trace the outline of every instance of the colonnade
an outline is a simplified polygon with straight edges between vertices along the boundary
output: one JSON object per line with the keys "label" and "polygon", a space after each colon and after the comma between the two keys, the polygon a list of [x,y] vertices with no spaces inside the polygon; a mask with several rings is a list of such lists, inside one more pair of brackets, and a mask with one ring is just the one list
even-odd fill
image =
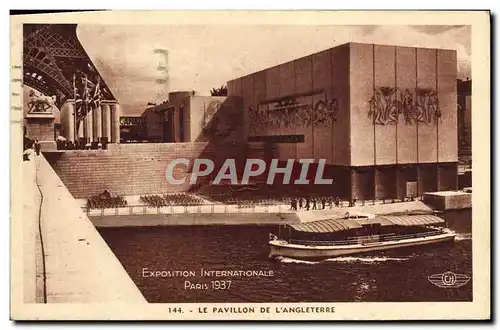
{"label": "colonnade", "polygon": [[120,143],[120,109],[119,104],[115,101],[102,101],[100,107],[94,109],[88,112],[85,118],[83,118],[79,125],[78,132],[75,132],[76,129],[74,111],[75,111],[75,103],[73,99],[68,99],[61,108],[61,117],[62,135],[69,141],[75,141],[75,139],[85,138],[91,142],[98,142],[102,141],[102,138],[107,138],[108,142],[113,143]]}

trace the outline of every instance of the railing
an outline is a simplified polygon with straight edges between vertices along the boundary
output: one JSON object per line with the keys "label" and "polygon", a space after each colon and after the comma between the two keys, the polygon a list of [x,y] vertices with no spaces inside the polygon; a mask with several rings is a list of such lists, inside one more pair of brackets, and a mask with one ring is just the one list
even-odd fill
{"label": "railing", "polygon": [[444,233],[443,229],[432,231],[419,233],[399,235],[392,234],[388,234],[365,236],[360,236],[356,237],[348,238],[344,240],[330,241],[321,241],[301,240],[291,239],[288,241],[290,244],[294,244],[310,246],[322,246],[343,245],[364,244],[381,242],[396,241],[415,238],[420,238],[439,235]]}
{"label": "railing", "polygon": [[[275,199],[269,199],[268,201],[258,202],[250,200],[245,202],[241,201],[212,202],[200,203],[170,204],[154,206],[150,206],[145,204],[136,204],[119,207],[99,208],[88,208],[86,205],[81,207],[87,214],[92,216],[120,214],[128,215],[155,214],[190,213],[225,213],[229,212],[248,213],[255,213],[259,212],[270,213],[288,213],[298,211],[307,211],[305,207],[294,209],[291,206],[291,198],[287,198],[283,200]],[[369,201],[357,201],[356,206],[360,206],[382,204],[392,203],[392,200],[371,200]],[[331,205],[326,202],[324,210],[328,209],[332,210],[349,207],[349,201],[340,201],[339,206]],[[322,210],[322,203],[317,203],[314,210],[311,203],[309,211],[318,210]],[[256,197],[255,200],[265,200],[265,198],[260,198]],[[394,202],[404,202],[400,200]]]}
{"label": "railing", "polygon": [[149,206],[142,204],[129,205],[121,207],[107,208],[89,208],[85,206],[82,206],[82,210],[89,216],[122,215],[168,214],[191,213],[202,213],[206,214],[225,213],[275,213],[277,214],[294,212],[289,205],[279,204],[260,204],[244,205],[232,204],[210,203],[205,203],[203,204],[177,205],[154,206]]}
{"label": "railing", "polygon": [[[316,199],[316,209],[322,209],[322,205],[321,201],[322,199],[326,200],[325,210],[327,208],[358,206],[382,204],[392,204],[413,201],[422,201],[424,197],[423,195],[420,196],[408,197],[403,199],[397,198],[388,198],[390,197],[374,199],[358,200],[352,202],[347,199],[342,199],[338,201],[338,205],[336,205],[334,199],[330,205],[329,199],[333,197],[327,196],[312,196],[310,202],[310,210],[313,205],[312,199]],[[294,198],[297,202],[301,198],[303,202],[303,208],[305,208],[305,201],[306,197],[288,197],[278,198],[259,196],[251,196],[251,199],[238,198],[241,200],[230,202],[226,200],[219,201],[231,204],[238,204],[249,207],[253,204],[259,204],[259,202],[255,202],[255,200],[269,200],[263,203],[276,204],[280,203],[291,205],[291,202]],[[209,199],[216,199],[222,197],[217,195],[212,197],[208,196]],[[236,197],[232,199],[239,199]]]}

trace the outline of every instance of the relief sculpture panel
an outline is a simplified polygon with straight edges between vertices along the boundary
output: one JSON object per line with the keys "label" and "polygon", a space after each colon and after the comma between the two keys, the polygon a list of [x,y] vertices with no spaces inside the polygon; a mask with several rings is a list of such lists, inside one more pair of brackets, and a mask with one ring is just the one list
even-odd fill
{"label": "relief sculpture panel", "polygon": [[368,117],[373,120],[373,124],[380,125],[397,124],[402,114],[405,124],[410,125],[416,122],[426,124],[436,123],[441,117],[441,112],[439,108],[439,102],[436,90],[419,88],[411,90],[409,89],[401,89],[389,87],[380,87],[374,89],[374,95],[369,101]]}
{"label": "relief sculpture panel", "polygon": [[263,128],[269,128],[273,129],[280,128],[290,128],[309,127],[313,125],[319,127],[332,125],[337,119],[339,109],[337,99],[331,99],[327,101],[320,100],[313,106],[309,104],[302,104],[295,98],[285,98],[275,102],[260,104],[256,108],[248,107],[249,131],[254,133]]}

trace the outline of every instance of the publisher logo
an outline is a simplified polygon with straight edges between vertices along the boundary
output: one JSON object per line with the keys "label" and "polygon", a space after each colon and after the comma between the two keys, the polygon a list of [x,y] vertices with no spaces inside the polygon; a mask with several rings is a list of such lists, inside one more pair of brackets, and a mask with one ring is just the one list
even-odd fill
{"label": "publisher logo", "polygon": [[428,276],[429,281],[435,285],[442,288],[456,288],[460,287],[464,285],[469,281],[471,277],[463,274],[459,274],[449,271],[439,274],[435,274]]}

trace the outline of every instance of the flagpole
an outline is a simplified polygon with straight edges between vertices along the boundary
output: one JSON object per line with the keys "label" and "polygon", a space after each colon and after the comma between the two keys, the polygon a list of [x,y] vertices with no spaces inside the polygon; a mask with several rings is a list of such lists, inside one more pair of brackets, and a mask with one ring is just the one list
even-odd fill
{"label": "flagpole", "polygon": [[88,129],[88,117],[87,119],[88,113],[87,99],[88,97],[87,95],[88,91],[87,80],[87,76],[85,73],[84,77],[85,81],[84,82],[84,91],[82,97],[82,105],[84,112],[85,115],[83,120],[84,126],[85,146],[87,145],[87,142],[89,138]]}
{"label": "flagpole", "polygon": [[101,101],[100,88],[100,77],[98,74],[97,78],[97,82],[93,98],[94,108],[93,112],[94,112],[97,135],[94,137],[98,144],[103,142],[102,141],[102,135],[103,137],[102,130],[103,124],[102,115]]}
{"label": "flagpole", "polygon": [[73,102],[74,106],[73,107],[74,131],[74,141],[76,142],[78,137],[78,133],[77,116],[77,111],[76,92],[76,74],[73,74]]}

